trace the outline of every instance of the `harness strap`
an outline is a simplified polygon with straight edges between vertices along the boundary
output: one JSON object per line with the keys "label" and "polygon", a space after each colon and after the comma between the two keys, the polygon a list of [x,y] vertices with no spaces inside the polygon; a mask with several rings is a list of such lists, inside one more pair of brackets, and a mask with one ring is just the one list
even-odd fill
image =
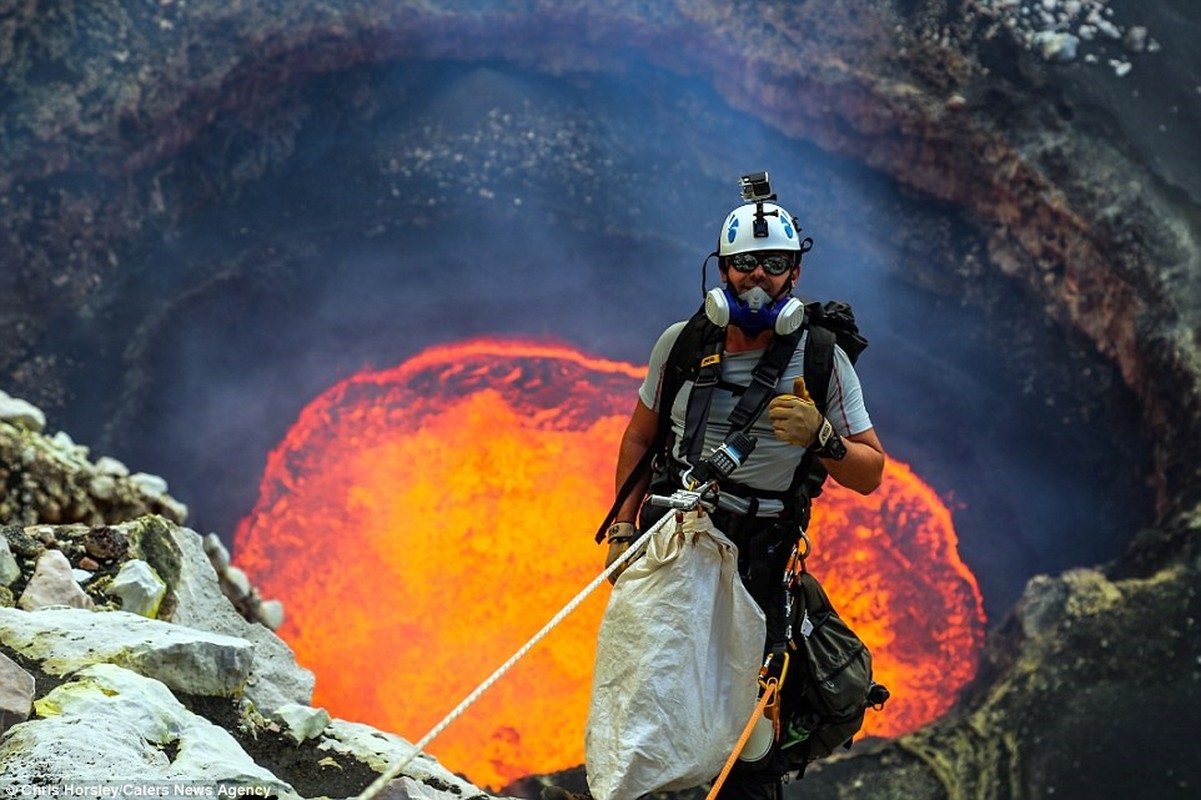
{"label": "harness strap", "polygon": [[[779,490],[756,489],[728,478],[722,480],[720,486],[722,494],[729,494],[749,502],[753,500],[774,500],[787,501],[792,497],[791,489]],[[676,484],[682,484],[682,476],[691,468],[687,465],[671,458],[668,469]]]}
{"label": "harness strap", "polygon": [[660,393],[659,425],[653,441],[621,486],[609,511],[595,534],[597,544],[604,540],[606,530],[614,522],[619,509],[641,480],[645,479],[650,472],[656,455],[667,450],[671,432],[671,404],[684,383],[699,371],[699,362],[704,358],[696,355],[708,351],[717,352],[724,340],[723,331],[709,321],[702,305],[687,322],[677,338],[667,358]]}
{"label": "harness strap", "polygon": [[724,341],[724,337],[705,348],[702,354],[697,375],[687,405],[683,438],[683,447],[689,462],[693,464],[700,464],[703,444],[705,424],[708,417],[714,391],[721,379],[722,367],[721,363]]}
{"label": "harness strap", "polygon": [[804,362],[803,373],[805,377],[806,387],[819,412],[825,415],[828,401],[828,386],[833,373],[834,351],[837,336],[830,329],[817,325],[809,326],[809,337],[804,354]]}
{"label": "harness strap", "polygon": [[731,413],[729,419],[732,430],[747,431],[766,407],[771,398],[775,395],[779,379],[793,355],[800,339],[802,328],[786,336],[774,336],[766,351],[752,371],[752,381]]}
{"label": "harness strap", "polygon": [[[775,336],[753,369],[751,382],[744,390],[729,416],[730,431],[746,433],[761,414],[775,394],[779,379],[797,348],[803,327],[787,336]],[[702,357],[700,371],[690,394],[683,438],[687,460],[693,465],[700,464],[704,429],[707,422],[713,392],[721,383],[721,352]]]}
{"label": "harness strap", "polygon": [[[721,365],[725,331],[709,322],[702,306],[685,324],[668,356],[660,393],[659,428],[651,445],[619,489],[614,502],[594,537],[600,543],[624,501],[650,470],[656,454],[670,450],[670,405],[686,380],[695,380],[685,415],[685,426],[681,449],[690,464],[700,464],[704,430],[710,410],[713,389],[721,387],[741,397],[729,417],[732,431],[746,431],[761,414],[775,392],[780,376],[792,357],[803,333],[808,329],[810,338],[805,351],[804,375],[817,377],[810,389],[818,408],[824,412],[829,379],[833,366],[833,333],[808,324],[811,314],[807,307],[805,324],[788,336],[775,336],[753,370],[751,385],[742,388],[721,379]],[[723,487],[744,498],[758,495],[766,499],[787,499],[801,481],[802,471],[798,470],[788,493],[753,492],[735,482],[723,481]]]}

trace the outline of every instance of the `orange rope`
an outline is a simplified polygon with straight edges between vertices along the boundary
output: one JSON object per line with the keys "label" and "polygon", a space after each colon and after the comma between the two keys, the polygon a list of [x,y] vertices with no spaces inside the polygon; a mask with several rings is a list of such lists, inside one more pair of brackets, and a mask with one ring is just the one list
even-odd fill
{"label": "orange rope", "polygon": [[768,680],[753,713],[719,775],[707,795],[706,800],[714,800],[745,745],[770,701],[775,696],[777,689],[777,679],[773,677]]}

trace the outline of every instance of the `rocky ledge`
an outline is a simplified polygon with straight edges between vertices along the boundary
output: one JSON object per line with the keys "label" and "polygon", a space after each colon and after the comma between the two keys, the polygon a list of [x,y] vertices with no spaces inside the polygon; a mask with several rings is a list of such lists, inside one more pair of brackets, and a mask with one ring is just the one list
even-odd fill
{"label": "rocky ledge", "polygon": [[[324,709],[311,707],[313,674],[297,664],[291,650],[263,621],[277,623],[282,609],[260,600],[216,540],[182,526],[184,509],[166,493],[160,479],[127,474],[104,457],[95,463],[63,434],[43,435],[41,414],[33,405],[7,397],[0,399],[0,460],[9,475],[0,497],[4,525],[0,529],[0,790],[16,794],[109,793],[162,796],[350,797],[361,793],[393,765],[413,754],[410,742],[361,724],[331,718]],[[484,794],[422,754],[379,792],[378,797],[464,800]],[[46,525],[47,517],[68,521]]]}

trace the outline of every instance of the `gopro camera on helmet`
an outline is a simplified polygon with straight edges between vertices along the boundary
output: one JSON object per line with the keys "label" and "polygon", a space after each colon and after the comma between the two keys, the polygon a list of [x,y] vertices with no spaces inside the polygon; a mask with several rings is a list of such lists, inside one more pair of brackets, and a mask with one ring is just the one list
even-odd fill
{"label": "gopro camera on helmet", "polygon": [[765,200],[775,200],[776,196],[772,191],[768,173],[765,171],[742,176],[740,180],[741,196],[745,202],[761,202]]}

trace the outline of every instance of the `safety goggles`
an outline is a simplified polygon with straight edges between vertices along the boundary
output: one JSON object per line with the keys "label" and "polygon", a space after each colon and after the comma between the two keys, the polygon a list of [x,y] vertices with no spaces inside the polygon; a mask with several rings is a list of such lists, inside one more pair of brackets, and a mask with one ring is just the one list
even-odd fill
{"label": "safety goggles", "polygon": [[732,255],[727,258],[727,264],[740,272],[751,273],[757,266],[761,266],[766,273],[773,276],[783,275],[791,270],[794,264],[794,259],[787,255],[776,254],[764,255],[753,252],[745,252]]}

